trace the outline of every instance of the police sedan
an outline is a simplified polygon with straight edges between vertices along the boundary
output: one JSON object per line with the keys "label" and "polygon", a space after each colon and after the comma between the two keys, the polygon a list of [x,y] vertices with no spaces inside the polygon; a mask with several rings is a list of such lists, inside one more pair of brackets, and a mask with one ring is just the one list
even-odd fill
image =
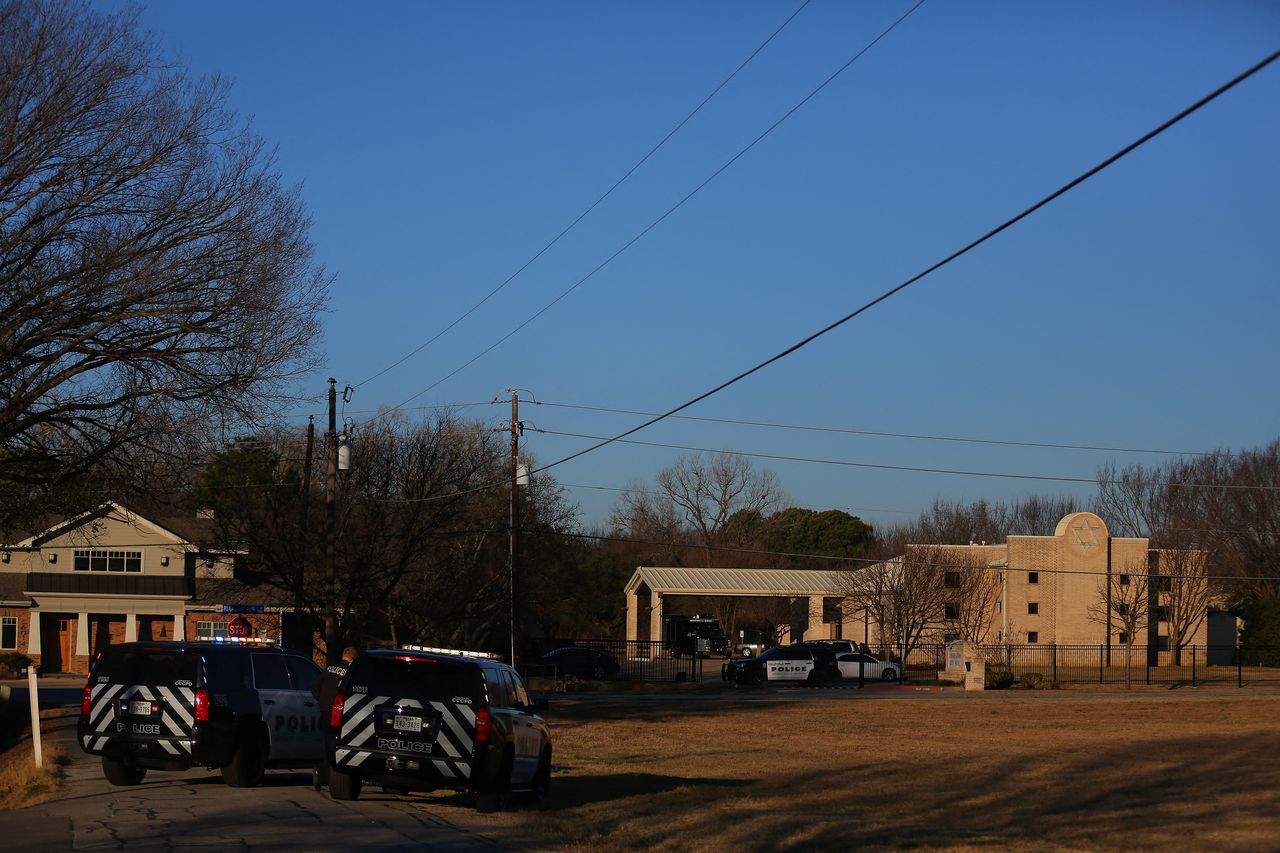
{"label": "police sedan", "polygon": [[834,652],[825,648],[801,645],[774,647],[755,657],[728,662],[722,668],[722,678],[737,685],[759,685],[767,683],[785,683],[815,685],[841,678],[841,673]]}

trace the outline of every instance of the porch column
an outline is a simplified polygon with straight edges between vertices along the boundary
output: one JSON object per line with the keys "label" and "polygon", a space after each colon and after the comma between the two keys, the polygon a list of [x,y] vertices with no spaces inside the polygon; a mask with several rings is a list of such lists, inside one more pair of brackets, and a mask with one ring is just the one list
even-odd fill
{"label": "porch column", "polygon": [[638,640],[638,601],[639,597],[636,592],[625,592],[626,606],[626,640],[631,641]]}
{"label": "porch column", "polygon": [[173,640],[178,641],[185,640],[185,613],[180,611],[174,615],[174,621]]}
{"label": "porch column", "polygon": [[38,609],[32,608],[29,612],[29,637],[27,653],[30,656],[37,656],[41,654],[41,614]]}
{"label": "porch column", "polygon": [[655,591],[651,591],[651,603],[650,622],[649,641],[663,640],[662,627],[663,606],[662,593]]}
{"label": "porch column", "polygon": [[828,639],[824,635],[827,631],[823,621],[823,606],[824,596],[807,596],[807,621],[801,638],[805,640],[816,639]]}
{"label": "porch column", "polygon": [[137,627],[136,614],[132,613],[126,613],[125,635],[124,642],[137,642]]}
{"label": "porch column", "polygon": [[[78,656],[89,656],[89,626],[88,613],[81,611],[78,615],[76,630],[76,638],[74,654]],[[69,662],[63,662],[65,666]]]}

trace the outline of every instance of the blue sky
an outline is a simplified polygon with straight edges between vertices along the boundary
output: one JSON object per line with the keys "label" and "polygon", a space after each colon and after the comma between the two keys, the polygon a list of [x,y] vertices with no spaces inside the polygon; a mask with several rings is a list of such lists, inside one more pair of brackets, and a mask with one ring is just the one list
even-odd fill
{"label": "blue sky", "polygon": [[[487,356],[413,401],[413,405],[484,402],[520,386],[542,401],[650,411],[670,409],[790,344],[954,250],[1159,123],[1280,46],[1280,4],[1259,2],[1029,4],[932,0],[702,192],[588,282]],[[336,277],[323,345],[327,364],[306,385],[319,394],[328,374],[354,386],[431,337],[519,267],[654,144],[800,5],[796,3],[154,3],[142,13],[165,47],[200,73],[221,73],[235,82],[230,102],[275,144],[285,178],[302,183],[320,259]],[[1280,66],[1273,66],[1060,201],[951,266],[788,359],[690,410],[689,415],[878,431],[1182,450],[1253,447],[1279,435],[1280,237]],[[814,0],[774,42],[600,208],[482,309],[403,365],[357,388],[350,411],[397,405],[433,384],[507,333],[615,251],[786,111],[912,4]],[[987,446],[668,421],[636,437],[655,442],[884,464],[1091,478],[1103,460],[1157,462],[1161,456]],[[1090,487],[769,461],[796,504],[847,507],[872,522],[900,521],[938,497],[1006,499],[1031,493],[1091,493]],[[678,451],[615,445],[554,469],[562,483],[613,488],[651,479]],[[636,424],[638,417],[529,405],[521,413],[539,429],[606,436]],[[545,463],[582,448],[584,440],[531,432],[526,445]],[[586,524],[602,521],[615,493],[574,487]],[[484,405],[460,411],[498,423],[507,409]]]}

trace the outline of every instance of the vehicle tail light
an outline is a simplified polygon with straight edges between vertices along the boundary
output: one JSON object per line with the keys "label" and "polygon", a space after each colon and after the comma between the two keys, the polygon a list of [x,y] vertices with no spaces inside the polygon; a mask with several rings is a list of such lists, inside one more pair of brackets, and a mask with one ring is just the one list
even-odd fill
{"label": "vehicle tail light", "polygon": [[202,688],[196,690],[194,694],[194,720],[197,722],[208,722],[210,709],[209,694],[207,689]]}
{"label": "vehicle tail light", "polygon": [[489,740],[491,720],[488,708],[481,708],[476,712],[475,729],[475,741],[479,744],[486,744]]}
{"label": "vehicle tail light", "polygon": [[87,718],[90,714],[91,706],[92,687],[91,683],[87,683],[83,689],[80,715]]}
{"label": "vehicle tail light", "polygon": [[341,725],[345,702],[345,697],[340,693],[335,695],[332,703],[329,721],[330,728],[335,729],[339,729]]}

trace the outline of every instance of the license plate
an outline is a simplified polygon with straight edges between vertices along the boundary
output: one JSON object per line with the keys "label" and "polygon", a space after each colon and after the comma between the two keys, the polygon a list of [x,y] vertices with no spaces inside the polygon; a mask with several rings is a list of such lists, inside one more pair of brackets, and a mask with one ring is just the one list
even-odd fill
{"label": "license plate", "polygon": [[393,722],[393,726],[394,730],[398,731],[418,733],[422,732],[422,718],[415,716],[395,716]]}
{"label": "license plate", "polygon": [[129,714],[137,716],[149,716],[152,711],[152,705],[150,701],[144,701],[134,700],[129,702]]}

